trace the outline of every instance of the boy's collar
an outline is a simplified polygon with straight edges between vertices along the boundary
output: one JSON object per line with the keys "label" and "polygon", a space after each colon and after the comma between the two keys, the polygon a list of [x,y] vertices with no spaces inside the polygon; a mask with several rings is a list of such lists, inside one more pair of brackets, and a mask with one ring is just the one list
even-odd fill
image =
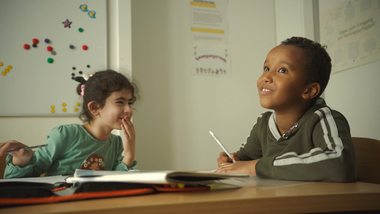
{"label": "boy's collar", "polygon": [[322,98],[318,98],[315,104],[305,112],[305,114],[292,126],[281,136],[281,135],[277,128],[276,118],[274,111],[269,119],[269,127],[271,132],[274,137],[278,140],[282,137],[283,139],[287,139],[301,126],[310,116],[310,115],[314,114],[315,111],[323,106],[326,106],[326,103],[324,99]]}

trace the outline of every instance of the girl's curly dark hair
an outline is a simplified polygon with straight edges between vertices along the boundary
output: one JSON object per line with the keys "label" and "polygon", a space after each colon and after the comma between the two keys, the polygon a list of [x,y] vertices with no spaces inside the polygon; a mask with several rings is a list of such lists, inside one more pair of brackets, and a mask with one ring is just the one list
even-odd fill
{"label": "girl's curly dark hair", "polygon": [[[104,107],[107,98],[114,92],[124,89],[131,91],[132,95],[133,102],[137,101],[136,95],[138,92],[138,88],[133,84],[122,74],[112,70],[106,70],[97,72],[86,81],[85,85],[82,110],[79,116],[79,118],[85,123],[93,121],[93,116],[88,107],[88,103],[95,100],[95,108],[100,109]],[[81,87],[82,83],[77,86],[76,92],[80,95],[81,91]]]}

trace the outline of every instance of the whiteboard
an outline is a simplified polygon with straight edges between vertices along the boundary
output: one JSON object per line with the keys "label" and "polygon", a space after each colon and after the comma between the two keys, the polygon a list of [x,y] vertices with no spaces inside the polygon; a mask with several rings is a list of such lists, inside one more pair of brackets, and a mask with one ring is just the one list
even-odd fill
{"label": "whiteboard", "polygon": [[[80,71],[84,74],[90,74],[107,68],[107,9],[106,0],[84,0],[80,1],[74,0],[35,0],[31,1],[19,0],[0,0],[0,116],[78,116],[82,103],[82,99],[76,92],[76,87],[79,83],[73,80],[71,76],[80,76]],[[33,47],[33,39],[39,39],[38,43]],[[24,45],[29,45],[31,49],[24,49]],[[85,44],[89,48],[86,50],[82,49]],[[47,50],[48,46],[52,47],[52,51]],[[45,43],[45,39],[49,39],[49,43]],[[53,60],[50,64],[48,60]]]}

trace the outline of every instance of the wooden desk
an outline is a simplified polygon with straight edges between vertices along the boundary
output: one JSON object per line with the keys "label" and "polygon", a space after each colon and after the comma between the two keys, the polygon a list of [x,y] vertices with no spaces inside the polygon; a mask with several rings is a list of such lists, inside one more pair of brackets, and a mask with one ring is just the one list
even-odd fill
{"label": "wooden desk", "polygon": [[213,191],[193,192],[171,193],[161,193],[138,196],[100,199],[66,202],[51,204],[24,206],[5,208],[0,208],[0,213],[4,214],[29,213],[71,213],[90,214],[99,213],[104,214],[129,213],[161,213],[165,214],[174,213],[216,213],[220,214],[225,213],[298,213],[352,211],[365,210],[380,210],[380,185],[368,183],[323,183],[311,182],[284,186],[268,187],[246,187],[239,189]]}

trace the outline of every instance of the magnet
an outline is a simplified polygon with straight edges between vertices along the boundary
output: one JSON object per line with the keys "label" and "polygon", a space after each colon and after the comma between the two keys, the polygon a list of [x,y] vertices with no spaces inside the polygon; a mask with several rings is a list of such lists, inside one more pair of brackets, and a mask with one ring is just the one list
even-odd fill
{"label": "magnet", "polygon": [[68,27],[71,28],[71,26],[69,26],[73,23],[71,22],[67,19],[65,19],[67,20],[61,23],[64,24],[64,28]]}
{"label": "magnet", "polygon": [[78,30],[79,32],[83,32],[83,28],[79,28]]}
{"label": "magnet", "polygon": [[46,38],[44,41],[46,42],[44,43],[50,43],[50,40]]}
{"label": "magnet", "polygon": [[29,50],[30,49],[30,45],[26,44],[24,44],[23,47],[25,50]]}
{"label": "magnet", "polygon": [[88,46],[87,45],[83,45],[82,48],[84,50],[88,50]]}
{"label": "magnet", "polygon": [[74,111],[77,112],[80,110],[77,108],[75,108]]}
{"label": "magnet", "polygon": [[4,72],[8,73],[9,71],[9,69],[4,69]]}
{"label": "magnet", "polygon": [[81,4],[79,8],[81,9],[81,11],[86,12],[88,11],[87,6],[87,4],[82,4],[82,6]]}
{"label": "magnet", "polygon": [[54,115],[55,111],[54,108],[53,110],[52,108],[51,113],[53,113]]}
{"label": "magnet", "polygon": [[32,44],[32,47],[36,48],[37,46],[37,44]]}
{"label": "magnet", "polygon": [[56,52],[55,51],[51,51],[52,56],[53,55],[56,55]]}
{"label": "magnet", "polygon": [[96,18],[96,17],[95,14],[96,16],[96,11],[89,11],[88,14],[90,18]]}
{"label": "magnet", "polygon": [[10,64],[8,67],[8,69],[12,69],[13,68]]}
{"label": "magnet", "polygon": [[68,46],[71,48],[69,49],[74,49],[74,46],[72,45]]}
{"label": "magnet", "polygon": [[72,70],[76,70],[76,67],[72,67]]}
{"label": "magnet", "polygon": [[78,106],[82,105],[80,103],[76,103],[76,106],[80,107]]}
{"label": "magnet", "polygon": [[62,103],[62,106],[65,107],[66,107],[66,103]]}
{"label": "magnet", "polygon": [[52,63],[54,60],[52,58],[48,58],[47,61],[48,63]]}
{"label": "magnet", "polygon": [[0,66],[3,66],[4,65],[1,61],[0,64]]}
{"label": "magnet", "polygon": [[90,65],[87,65],[87,68],[90,68]]}
{"label": "magnet", "polygon": [[55,109],[55,106],[53,105],[52,104],[51,109]]}
{"label": "magnet", "polygon": [[51,52],[53,49],[51,46],[47,46],[47,49],[46,47],[47,51]]}
{"label": "magnet", "polygon": [[83,72],[81,71],[79,71],[79,74],[83,74]]}
{"label": "magnet", "polygon": [[65,112],[68,110],[65,108],[63,108],[62,111]]}
{"label": "magnet", "polygon": [[4,71],[0,73],[4,76],[6,75],[6,72]]}
{"label": "magnet", "polygon": [[39,42],[39,40],[35,38],[33,39],[32,40],[33,45],[34,44],[38,44]]}

